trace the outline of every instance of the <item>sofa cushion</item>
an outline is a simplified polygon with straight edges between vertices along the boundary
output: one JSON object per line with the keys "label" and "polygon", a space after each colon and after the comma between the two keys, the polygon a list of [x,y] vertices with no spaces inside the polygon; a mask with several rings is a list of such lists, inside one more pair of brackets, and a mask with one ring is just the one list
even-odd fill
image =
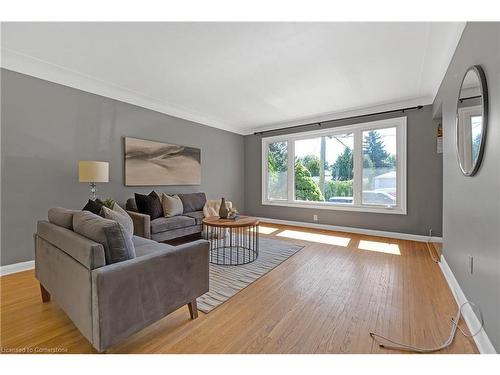
{"label": "sofa cushion", "polygon": [[121,225],[115,221],[103,218],[88,211],[83,211],[73,214],[73,227],[75,232],[103,245],[106,264],[109,264],[133,258],[135,257],[134,245],[130,237],[124,233],[126,232]]}
{"label": "sofa cushion", "polygon": [[179,194],[178,195],[181,200],[183,204],[183,213],[185,213],[204,210],[203,209],[206,202],[206,196],[204,192],[199,193]]}
{"label": "sofa cushion", "polygon": [[183,214],[183,204],[179,197],[176,195],[170,196],[163,193],[162,192],[161,199],[164,216],[169,217],[181,215]]}
{"label": "sofa cushion", "polygon": [[146,195],[135,193],[135,199],[138,210],[139,213],[146,214],[150,216],[151,220],[155,219],[159,217],[163,217],[163,210],[160,199],[156,192],[152,191],[149,195]]}
{"label": "sofa cushion", "polygon": [[136,257],[140,257],[160,250],[171,249],[175,249],[174,246],[162,243],[157,242],[152,240],[137,236],[133,236],[132,240],[134,244],[136,255]]}
{"label": "sofa cushion", "polygon": [[79,212],[78,210],[74,210],[68,209],[61,207],[57,207],[49,209],[48,214],[48,219],[50,223],[60,226],[67,229],[73,230],[73,217],[74,213]]}
{"label": "sofa cushion", "polygon": [[195,225],[195,219],[185,216],[175,216],[167,218],[165,217],[155,219],[151,221],[151,233],[158,233],[180,228],[191,226]]}
{"label": "sofa cushion", "polygon": [[87,268],[92,270],[106,265],[103,245],[77,233],[52,223],[45,221],[38,221],[37,226],[37,236],[53,245],[67,254]]}
{"label": "sofa cushion", "polygon": [[196,226],[197,225],[201,225],[204,217],[204,212],[202,211],[193,211],[195,212],[190,212],[185,214],[185,216],[190,217],[195,219]]}
{"label": "sofa cushion", "polygon": [[112,209],[107,208],[109,207],[103,206],[101,212],[101,216],[107,219],[113,220],[122,225],[126,233],[131,239],[134,231],[134,227],[132,219],[127,213],[127,212],[122,209],[115,202]]}

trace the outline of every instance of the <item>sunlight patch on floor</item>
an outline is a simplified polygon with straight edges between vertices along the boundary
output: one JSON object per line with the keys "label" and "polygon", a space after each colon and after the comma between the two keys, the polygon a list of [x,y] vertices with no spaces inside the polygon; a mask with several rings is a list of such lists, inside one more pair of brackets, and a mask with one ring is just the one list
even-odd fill
{"label": "sunlight patch on floor", "polygon": [[[259,233],[262,234],[271,234],[279,230],[279,228],[264,226],[260,225],[259,228]],[[254,229],[252,228],[248,230],[250,231],[254,231]]]}
{"label": "sunlight patch on floor", "polygon": [[276,235],[279,237],[284,237],[288,238],[321,243],[333,245],[347,247],[350,241],[350,238],[331,235],[312,233],[293,230],[286,230]]}
{"label": "sunlight patch on floor", "polygon": [[399,247],[397,244],[393,244],[376,241],[374,241],[360,240],[359,244],[358,249],[363,250],[378,252],[397,255],[401,255]]}

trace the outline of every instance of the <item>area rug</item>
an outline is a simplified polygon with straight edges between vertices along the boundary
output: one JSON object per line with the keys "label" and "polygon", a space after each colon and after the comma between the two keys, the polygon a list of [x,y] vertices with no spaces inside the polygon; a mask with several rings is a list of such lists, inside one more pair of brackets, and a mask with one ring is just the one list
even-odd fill
{"label": "area rug", "polygon": [[232,297],[240,291],[273,269],[304,247],[282,241],[261,237],[259,240],[260,245],[258,259],[251,263],[245,265],[235,266],[222,266],[210,264],[209,277],[209,291],[197,299],[197,307],[201,312],[208,313]]}

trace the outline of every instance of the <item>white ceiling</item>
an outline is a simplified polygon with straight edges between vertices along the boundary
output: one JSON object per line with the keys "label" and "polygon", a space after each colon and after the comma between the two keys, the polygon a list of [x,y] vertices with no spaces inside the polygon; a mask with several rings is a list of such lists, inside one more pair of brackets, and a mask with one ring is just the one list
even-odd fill
{"label": "white ceiling", "polygon": [[431,103],[448,66],[464,27],[464,23],[2,23],[2,67],[205,124],[243,134],[272,127],[324,120],[350,114],[398,108],[402,106]]}

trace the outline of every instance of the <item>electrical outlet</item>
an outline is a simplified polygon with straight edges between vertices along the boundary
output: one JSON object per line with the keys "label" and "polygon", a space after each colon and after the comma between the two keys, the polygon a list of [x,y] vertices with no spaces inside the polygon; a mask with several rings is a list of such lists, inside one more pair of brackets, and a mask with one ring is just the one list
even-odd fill
{"label": "electrical outlet", "polygon": [[313,215],[313,219],[314,221],[318,221],[319,220],[318,215]]}
{"label": "electrical outlet", "polygon": [[469,273],[472,275],[474,271],[474,260],[472,255],[469,255]]}

